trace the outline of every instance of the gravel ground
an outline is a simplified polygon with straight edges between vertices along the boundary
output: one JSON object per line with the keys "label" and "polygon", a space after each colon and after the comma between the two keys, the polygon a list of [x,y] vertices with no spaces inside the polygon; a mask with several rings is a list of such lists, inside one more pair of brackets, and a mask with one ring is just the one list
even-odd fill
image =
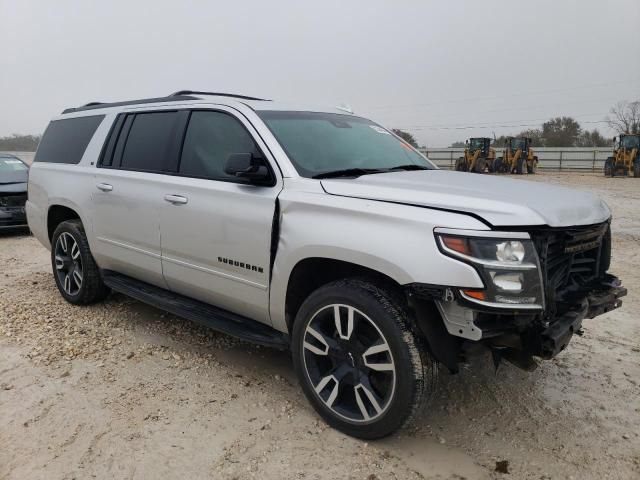
{"label": "gravel ground", "polygon": [[75,307],[65,303],[57,293],[50,270],[49,254],[32,236],[0,235],[0,479],[144,478],[317,479],[460,479],[464,478],[587,479],[640,478],[640,323],[634,312],[639,307],[640,207],[640,180],[610,179],[588,174],[543,174],[530,179],[591,189],[601,195],[613,209],[614,254],[612,270],[622,278],[630,293],[621,309],[585,323],[585,336],[574,338],[566,351],[531,374],[505,364],[495,374],[487,357],[454,375],[442,371],[440,391],[412,426],[387,439],[368,443],[355,440],[326,427],[301,395],[287,354],[253,346],[199,327],[115,293],[99,306]]}

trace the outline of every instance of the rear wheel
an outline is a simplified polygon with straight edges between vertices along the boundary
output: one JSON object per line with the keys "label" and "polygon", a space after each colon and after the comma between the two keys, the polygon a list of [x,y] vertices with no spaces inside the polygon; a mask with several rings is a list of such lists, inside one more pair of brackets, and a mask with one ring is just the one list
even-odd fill
{"label": "rear wheel", "polygon": [[527,173],[530,174],[535,174],[537,171],[538,161],[537,157],[534,157],[529,165],[529,163],[527,163]]}
{"label": "rear wheel", "polygon": [[503,167],[504,167],[503,163],[503,159],[504,158],[500,157],[493,161],[493,171],[496,173],[503,173]]}
{"label": "rear wheel", "polygon": [[294,365],[305,395],[316,410],[329,425],[349,435],[365,439],[381,438],[400,428],[416,411],[428,394],[434,390],[437,377],[437,365],[420,345],[420,341],[409,328],[409,312],[389,292],[365,281],[352,279],[338,281],[319,288],[306,299],[296,316],[292,338],[292,349]]}
{"label": "rear wheel", "polygon": [[515,173],[518,174],[523,174],[526,170],[526,159],[522,158],[519,158],[516,165],[515,169]]}
{"label": "rear wheel", "polygon": [[636,160],[634,163],[633,170],[634,177],[638,178],[639,176],[640,178],[640,160]]}
{"label": "rear wheel", "polygon": [[51,258],[55,282],[62,296],[69,302],[73,304],[90,304],[104,299],[110,291],[103,283],[99,270],[92,256],[83,226],[80,220],[73,219],[60,223],[54,232],[52,239]]}

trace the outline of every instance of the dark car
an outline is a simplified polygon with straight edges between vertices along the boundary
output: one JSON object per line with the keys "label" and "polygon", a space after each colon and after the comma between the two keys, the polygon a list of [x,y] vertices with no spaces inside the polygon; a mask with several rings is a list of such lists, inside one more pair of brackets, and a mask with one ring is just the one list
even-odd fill
{"label": "dark car", "polygon": [[0,231],[27,226],[27,221],[25,211],[25,205],[27,198],[27,185],[29,169],[28,165],[16,156],[0,153]]}

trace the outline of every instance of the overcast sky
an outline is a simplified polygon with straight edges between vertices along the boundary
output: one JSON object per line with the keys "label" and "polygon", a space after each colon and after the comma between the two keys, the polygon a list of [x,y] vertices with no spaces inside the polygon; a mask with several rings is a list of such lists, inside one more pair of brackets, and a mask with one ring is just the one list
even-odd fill
{"label": "overcast sky", "polygon": [[242,93],[281,100],[330,105],[348,104],[358,113],[390,127],[404,128],[413,133],[422,145],[446,146],[465,137],[507,133],[535,127],[551,116],[571,115],[589,129],[597,127],[609,134],[602,121],[616,101],[640,99],[640,0],[597,0],[369,1],[169,1],[66,1],[0,0],[0,136],[16,133],[42,133],[50,117],[67,107],[94,101],[111,101],[164,95],[183,88]]}

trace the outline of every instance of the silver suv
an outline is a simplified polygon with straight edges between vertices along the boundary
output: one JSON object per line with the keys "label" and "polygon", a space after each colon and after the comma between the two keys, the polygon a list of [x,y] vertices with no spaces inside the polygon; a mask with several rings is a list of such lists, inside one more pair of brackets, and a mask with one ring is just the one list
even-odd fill
{"label": "silver suv", "polygon": [[610,212],[605,203],[589,193],[536,183],[440,170],[411,146],[380,125],[339,109],[299,107],[238,95],[183,91],[165,97],[109,104],[94,103],[66,110],[49,124],[36,155],[29,178],[27,210],[29,226],[41,243],[50,249],[55,282],[64,298],[75,305],[101,301],[111,289],[251,342],[290,350],[300,383],[311,404],[330,425],[350,435],[368,439],[386,436],[404,424],[435,389],[439,363],[453,372],[481,346],[490,350],[497,365],[503,358],[527,370],[561,352],[584,321],[618,307],[626,291],[608,271],[611,251]]}

